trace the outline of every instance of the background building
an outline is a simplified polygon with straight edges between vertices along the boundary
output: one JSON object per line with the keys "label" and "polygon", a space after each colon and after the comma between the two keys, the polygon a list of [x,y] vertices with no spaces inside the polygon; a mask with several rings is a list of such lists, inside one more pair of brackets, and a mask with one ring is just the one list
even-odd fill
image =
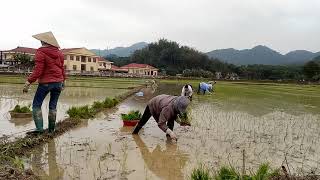
{"label": "background building", "polygon": [[15,65],[19,63],[15,58],[14,60],[14,55],[17,54],[25,54],[30,56],[32,60],[33,58],[34,60],[35,52],[36,54],[36,49],[32,48],[25,47],[21,47],[17,46],[19,47],[10,50],[2,51],[2,63],[8,65]]}
{"label": "background building", "polygon": [[99,59],[101,58],[89,50],[83,47],[84,48],[78,48],[62,49],[62,51],[64,55],[65,62],[64,63],[66,71],[70,74],[90,74],[92,75],[99,74]]}
{"label": "background building", "polygon": [[158,69],[152,66],[147,64],[142,64],[132,63],[121,67],[121,69],[123,69],[127,70],[129,74],[141,75],[150,76],[157,76],[158,74]]}
{"label": "background building", "polygon": [[98,70],[101,71],[109,71],[111,70],[112,64],[114,62],[109,61],[102,57],[99,57],[98,64],[99,62]]}

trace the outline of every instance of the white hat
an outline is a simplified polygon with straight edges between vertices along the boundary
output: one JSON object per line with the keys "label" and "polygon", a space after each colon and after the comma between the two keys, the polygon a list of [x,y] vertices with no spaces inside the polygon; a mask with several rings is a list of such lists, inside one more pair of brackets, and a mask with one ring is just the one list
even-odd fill
{"label": "white hat", "polygon": [[51,31],[47,32],[38,34],[31,36],[38,40],[42,41],[53,46],[60,48],[60,47],[56,39]]}

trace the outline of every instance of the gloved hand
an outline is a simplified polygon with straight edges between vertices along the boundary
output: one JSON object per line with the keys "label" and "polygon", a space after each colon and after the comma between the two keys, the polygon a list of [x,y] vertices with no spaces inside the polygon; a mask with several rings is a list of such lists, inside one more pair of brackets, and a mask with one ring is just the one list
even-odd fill
{"label": "gloved hand", "polygon": [[27,80],[24,85],[23,92],[23,93],[27,93],[28,92],[30,87],[30,84]]}
{"label": "gloved hand", "polygon": [[166,132],[166,134],[168,134],[171,138],[173,140],[177,141],[177,138],[175,134],[172,130],[168,128]]}

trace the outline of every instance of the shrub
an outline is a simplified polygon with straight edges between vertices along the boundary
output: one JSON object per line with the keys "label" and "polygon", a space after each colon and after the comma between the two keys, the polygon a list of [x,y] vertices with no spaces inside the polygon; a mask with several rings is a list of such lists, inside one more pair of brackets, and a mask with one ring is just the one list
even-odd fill
{"label": "shrub", "polygon": [[214,179],[210,176],[210,173],[208,169],[203,165],[202,164],[199,168],[193,169],[191,176],[191,180],[210,180]]}
{"label": "shrub", "polygon": [[20,107],[20,105],[16,105],[14,109],[13,108],[12,112],[19,113],[31,113],[31,111],[28,106],[24,106]]}
{"label": "shrub", "polygon": [[87,105],[85,106],[76,107],[72,107],[67,111],[67,115],[68,114],[70,118],[81,119],[88,119],[94,117],[95,114],[95,110],[93,108],[89,108],[89,106]]}
{"label": "shrub", "polygon": [[129,121],[132,120],[140,120],[142,116],[140,112],[138,111],[131,111],[127,114],[121,114],[122,121],[123,120]]}

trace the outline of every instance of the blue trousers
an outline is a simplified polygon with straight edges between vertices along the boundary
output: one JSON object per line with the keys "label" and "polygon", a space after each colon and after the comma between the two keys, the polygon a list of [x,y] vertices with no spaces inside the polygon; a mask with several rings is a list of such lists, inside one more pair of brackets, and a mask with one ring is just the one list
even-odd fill
{"label": "blue trousers", "polygon": [[49,110],[51,110],[55,111],[56,109],[58,100],[61,93],[62,87],[62,83],[58,82],[56,83],[51,83],[43,84],[39,84],[33,101],[33,109],[41,109],[41,107],[46,96],[50,93]]}

